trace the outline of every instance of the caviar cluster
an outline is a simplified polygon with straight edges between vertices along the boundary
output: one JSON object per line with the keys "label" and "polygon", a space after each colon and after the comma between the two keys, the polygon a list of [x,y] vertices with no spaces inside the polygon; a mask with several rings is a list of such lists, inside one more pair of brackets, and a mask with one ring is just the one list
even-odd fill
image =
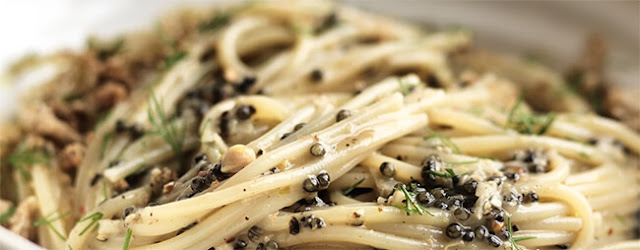
{"label": "caviar cluster", "polygon": [[531,149],[523,150],[516,151],[511,161],[505,163],[505,167],[501,170],[508,179],[516,181],[525,173],[545,173],[549,171],[549,160],[544,151]]}
{"label": "caviar cluster", "polygon": [[222,164],[220,163],[213,164],[207,159],[206,154],[200,154],[195,157],[194,160],[195,167],[200,170],[198,176],[192,179],[190,187],[192,192],[183,198],[190,198],[199,193],[209,188],[211,184],[215,181],[221,181],[231,176],[222,172],[221,169]]}

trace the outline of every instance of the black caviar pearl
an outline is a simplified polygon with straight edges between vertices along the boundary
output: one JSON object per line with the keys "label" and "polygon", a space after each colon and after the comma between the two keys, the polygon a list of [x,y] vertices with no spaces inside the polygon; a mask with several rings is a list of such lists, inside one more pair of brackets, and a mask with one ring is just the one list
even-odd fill
{"label": "black caviar pearl", "polygon": [[500,211],[498,212],[494,215],[494,219],[499,222],[504,222],[504,212]]}
{"label": "black caviar pearl", "polygon": [[244,77],[242,81],[234,86],[235,90],[241,93],[247,93],[250,89],[256,82],[257,79],[256,78],[251,76],[246,76],[248,77]]}
{"label": "black caviar pearl", "polygon": [[473,230],[469,229],[465,229],[463,232],[462,237],[463,241],[468,242],[470,242],[474,240],[475,236],[475,234]]}
{"label": "black caviar pearl", "polygon": [[460,176],[459,175],[455,175],[451,177],[452,185],[454,187],[455,187],[459,184],[460,180]]}
{"label": "black caviar pearl", "polygon": [[537,202],[539,200],[539,196],[536,194],[538,193],[536,193],[532,191],[533,192],[529,192],[526,196],[525,201],[533,202]]}
{"label": "black caviar pearl", "polygon": [[123,217],[121,218],[125,218],[135,210],[135,207],[131,206],[124,208],[123,211]]}
{"label": "black caviar pearl", "polygon": [[248,231],[247,235],[250,241],[256,242],[260,240],[260,235],[261,237],[264,233],[264,230],[256,226],[252,226]]}
{"label": "black caviar pearl", "polygon": [[459,207],[455,209],[453,213],[455,218],[461,221],[465,221],[469,219],[470,215],[470,211],[468,209],[461,207]]}
{"label": "black caviar pearl", "polygon": [[246,120],[250,118],[254,113],[255,115],[256,109],[251,105],[240,105],[236,110],[236,117],[241,120]]}
{"label": "black caviar pearl", "polygon": [[128,126],[124,120],[120,120],[120,119],[116,121],[115,130],[116,132],[121,133],[119,132],[124,132],[128,130]]}
{"label": "black caviar pearl", "polygon": [[264,243],[260,243],[256,246],[256,250],[266,250],[266,247]]}
{"label": "black caviar pearl", "polygon": [[272,250],[277,249],[279,248],[279,244],[275,241],[271,240],[269,241],[268,241],[266,245],[266,249]]}
{"label": "black caviar pearl", "polygon": [[446,210],[449,208],[448,204],[445,202],[441,200],[437,200],[433,202],[432,206],[439,209]]}
{"label": "black caviar pearl", "polygon": [[528,171],[532,173],[542,173],[546,172],[546,167],[542,164],[535,163],[533,164],[528,166]]}
{"label": "black caviar pearl", "polygon": [[293,216],[289,223],[289,232],[291,235],[295,235],[299,233],[300,231],[300,225],[298,221],[298,220],[294,217]]}
{"label": "black caviar pearl", "polygon": [[280,139],[282,140],[286,138],[293,133],[290,132],[287,132],[283,134]]}
{"label": "black caviar pearl", "polygon": [[118,165],[123,161],[116,159],[111,161],[110,160],[108,168],[110,168],[114,167]]}
{"label": "black caviar pearl", "polygon": [[505,176],[509,179],[515,181],[519,180],[520,179],[520,175],[517,173],[505,173]]}
{"label": "black caviar pearl", "polygon": [[211,182],[212,181],[208,179],[210,178],[201,177],[198,177],[194,178],[191,184],[191,189],[196,192],[198,192],[202,191],[206,189],[210,186]]}
{"label": "black caviar pearl", "polygon": [[480,225],[474,229],[475,236],[479,239],[481,240],[487,238],[489,235],[489,231],[486,226],[482,225]]}
{"label": "black caviar pearl", "polygon": [[343,109],[338,112],[336,116],[336,122],[339,122],[350,117],[351,116],[351,112],[349,110],[345,110]]}
{"label": "black caviar pearl", "polygon": [[463,227],[458,223],[453,223],[449,225],[448,225],[446,229],[446,233],[447,237],[454,239],[458,238],[462,235]]}
{"label": "black caviar pearl", "polygon": [[517,225],[513,224],[515,225],[512,225],[512,232],[516,232],[519,231],[519,227],[518,229]]}
{"label": "black caviar pearl", "polygon": [[499,237],[493,234],[492,234],[488,236],[487,240],[490,246],[497,248],[501,246],[503,242]]}
{"label": "black caviar pearl", "polygon": [[462,207],[463,205],[464,200],[464,196],[460,195],[454,195],[456,196],[452,196],[448,197],[449,203],[448,202],[449,207],[453,208],[456,207]]}
{"label": "black caviar pearl", "polygon": [[330,182],[330,177],[328,173],[324,171],[320,173],[319,173],[317,177],[318,183],[320,188],[326,188],[329,186]]}
{"label": "black caviar pearl", "polygon": [[199,162],[207,159],[207,155],[205,153],[201,153],[201,154],[195,156],[194,159],[194,164],[200,163]]}
{"label": "black caviar pearl", "polygon": [[323,77],[323,71],[322,71],[319,69],[315,69],[311,72],[310,77],[311,81],[315,83],[322,81]]}
{"label": "black caviar pearl", "polygon": [[395,175],[395,168],[392,163],[387,162],[383,162],[380,166],[379,169],[383,176],[392,177]]}
{"label": "black caviar pearl", "polygon": [[309,176],[303,183],[303,189],[308,192],[314,192],[318,191],[319,187],[319,183],[317,178],[314,176]]}
{"label": "black caviar pearl", "polygon": [[305,127],[306,125],[306,123],[299,123],[295,125],[294,130],[295,131],[297,131]]}
{"label": "black caviar pearl", "polygon": [[474,195],[476,191],[478,183],[476,180],[471,179],[463,184],[462,189],[466,194],[470,195]]}
{"label": "black caviar pearl", "polygon": [[595,138],[592,138],[588,139],[588,144],[592,145],[596,145],[598,142],[599,141]]}
{"label": "black caviar pearl", "polygon": [[430,190],[430,193],[437,199],[438,199],[446,198],[446,192],[441,188],[437,188]]}
{"label": "black caviar pearl", "polygon": [[435,199],[435,197],[430,192],[424,191],[422,191],[418,193],[417,198],[418,201],[423,204],[431,204]]}
{"label": "black caviar pearl", "polygon": [[326,150],[323,144],[319,143],[316,143],[311,146],[310,151],[311,155],[318,157],[324,156],[326,154]]}
{"label": "black caviar pearl", "polygon": [[535,161],[536,157],[535,152],[531,150],[528,150],[527,153],[526,157],[522,160],[525,162],[527,162],[531,163]]}
{"label": "black caviar pearl", "polygon": [[238,240],[235,241],[234,245],[234,249],[245,249],[247,247],[247,243],[243,240],[238,239]]}
{"label": "black caviar pearl", "polygon": [[134,124],[130,126],[128,132],[129,130],[129,134],[133,139],[138,138],[144,135],[145,132],[144,131],[143,127],[139,124]]}

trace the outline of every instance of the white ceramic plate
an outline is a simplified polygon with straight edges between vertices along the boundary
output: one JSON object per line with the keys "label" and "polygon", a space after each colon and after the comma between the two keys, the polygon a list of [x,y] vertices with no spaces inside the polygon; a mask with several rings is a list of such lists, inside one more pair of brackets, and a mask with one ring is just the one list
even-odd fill
{"label": "white ceramic plate", "polygon": [[[630,88],[636,97],[640,97],[640,2],[570,1],[545,2],[529,1],[508,2],[504,1],[429,1],[407,0],[388,1],[380,0],[343,0],[346,4],[416,22],[439,26],[462,25],[474,30],[477,46],[517,54],[533,52],[542,55],[546,62],[561,70],[574,61],[581,49],[585,35],[596,30],[605,36],[610,46],[609,71],[614,82]],[[5,1],[0,8],[0,29],[4,33],[0,48],[0,70],[9,62],[28,52],[46,53],[62,48],[81,49],[88,35],[108,36],[122,32],[151,26],[158,15],[182,4],[211,4],[221,0],[191,0],[187,1],[171,0],[112,0],[108,1],[94,0],[29,0],[25,1]],[[0,121],[15,109],[15,93],[19,88],[0,85]],[[0,249],[28,249],[36,246],[0,228]]]}

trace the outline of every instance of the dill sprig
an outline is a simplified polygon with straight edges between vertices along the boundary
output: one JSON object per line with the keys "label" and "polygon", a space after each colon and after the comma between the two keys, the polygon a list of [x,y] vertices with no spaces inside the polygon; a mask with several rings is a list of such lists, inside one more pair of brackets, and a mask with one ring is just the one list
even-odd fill
{"label": "dill sprig", "polygon": [[509,240],[511,244],[511,249],[514,250],[522,250],[522,248],[518,245],[515,243],[518,241],[526,240],[530,239],[534,239],[536,238],[535,236],[531,236],[513,237],[512,226],[511,221],[511,217],[507,217],[507,225],[509,233]]}
{"label": "dill sprig", "polygon": [[454,153],[458,154],[462,153],[461,152],[458,146],[454,143],[453,142],[449,136],[445,134],[437,133],[431,129],[427,128],[428,132],[432,133],[431,134],[423,138],[425,141],[433,138],[437,138],[446,146],[452,149]]}
{"label": "dill sprig", "polygon": [[352,185],[347,189],[344,192],[343,190],[343,195],[347,195],[360,185],[360,184],[366,180],[366,178],[363,178],[361,179],[357,182]]}
{"label": "dill sprig", "polygon": [[106,133],[102,138],[100,152],[100,159],[103,159],[106,151],[107,145],[113,136],[114,134],[114,132],[113,131]]}
{"label": "dill sprig", "polygon": [[556,116],[555,113],[539,114],[535,114],[527,112],[526,110],[522,108],[523,94],[521,94],[516,103],[511,109],[509,113],[505,127],[512,129],[522,134],[534,134],[541,135],[545,133],[549,128],[555,119]]}
{"label": "dill sprig", "polygon": [[415,201],[415,197],[417,194],[415,186],[416,185],[412,183],[412,190],[415,190],[410,192],[407,190],[405,185],[399,185],[399,187],[395,187],[395,190],[399,192],[403,192],[403,193],[405,197],[405,206],[400,206],[394,205],[394,207],[398,208],[406,212],[407,216],[408,216],[413,213],[417,213],[421,215],[425,214],[426,213],[433,216],[433,214],[431,213],[422,206],[417,202]]}
{"label": "dill sprig", "polygon": [[171,148],[176,158],[177,158],[180,163],[182,159],[182,149],[183,149],[186,132],[186,126],[184,123],[181,131],[178,130],[178,125],[173,121],[176,119],[169,119],[169,118],[164,111],[161,104],[158,100],[156,96],[152,93],[149,99],[149,107],[147,112],[149,121],[154,128],[150,133],[159,134]]}
{"label": "dill sprig", "polygon": [[15,206],[11,206],[5,213],[1,214],[0,215],[0,224],[5,224],[14,214],[16,210],[16,208]]}
{"label": "dill sprig", "polygon": [[[46,225],[63,241],[67,239],[51,224],[54,222],[62,218],[63,218],[69,214],[69,211],[66,212],[62,214],[55,216],[57,213],[57,211],[55,211],[45,217],[38,220],[33,223],[33,226],[36,227],[43,225]],[[52,216],[54,217],[52,218],[48,218]]]}
{"label": "dill sprig", "polygon": [[8,157],[8,161],[20,174],[24,180],[30,180],[30,175],[27,170],[27,168],[33,165],[38,164],[44,164],[49,161],[50,157],[46,151],[32,148],[23,147],[21,147],[15,152]]}
{"label": "dill sprig", "polygon": [[445,173],[433,171],[430,170],[429,173],[434,175],[437,176],[445,178],[452,178],[456,176],[460,177],[461,176],[467,175],[471,172],[467,172],[462,174],[456,174],[453,169],[449,168],[446,168],[445,171],[446,171]]}
{"label": "dill sprig", "polygon": [[124,244],[122,249],[124,250],[128,250],[132,234],[132,229],[130,228],[128,228],[125,239]]}
{"label": "dill sprig", "polygon": [[470,161],[445,161],[446,164],[453,165],[463,165],[474,164],[479,162],[479,160],[474,160]]}
{"label": "dill sprig", "polygon": [[157,33],[161,40],[163,41],[169,46],[170,50],[170,54],[164,60],[163,70],[166,70],[172,67],[179,61],[183,59],[187,56],[187,53],[179,50],[177,40],[173,40],[168,37],[160,26],[158,26],[157,31]]}
{"label": "dill sprig", "polygon": [[[84,228],[79,234],[79,236],[81,236],[87,231],[91,228],[97,229],[98,225],[97,222],[103,217],[103,213],[97,212],[95,212],[83,218],[78,222],[88,221],[86,220],[91,220],[91,223]],[[95,224],[95,228],[94,226]]]}

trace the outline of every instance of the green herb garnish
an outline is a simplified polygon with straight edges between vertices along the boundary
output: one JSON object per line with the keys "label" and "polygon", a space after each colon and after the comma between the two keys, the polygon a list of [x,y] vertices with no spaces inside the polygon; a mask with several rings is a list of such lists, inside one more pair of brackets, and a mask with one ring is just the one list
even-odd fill
{"label": "green herb garnish", "polygon": [[586,152],[582,151],[581,152],[580,150],[579,155],[584,158],[589,159],[590,157]]}
{"label": "green herb garnish", "polygon": [[95,231],[96,228],[97,230],[98,225],[97,222],[103,217],[103,213],[97,212],[95,212],[81,219],[79,222],[88,221],[86,220],[91,220],[91,223],[84,228],[79,234],[79,236],[81,236],[88,230],[93,227]]}
{"label": "green herb garnish", "polygon": [[456,144],[452,142],[450,137],[448,135],[434,132],[434,131],[428,128],[427,129],[431,134],[423,138],[425,141],[434,138],[438,138],[446,146],[452,149],[454,153],[458,154],[462,153],[461,152],[459,148]]}
{"label": "green herb garnish", "polygon": [[343,190],[343,195],[347,195],[360,185],[363,181],[364,182],[366,178],[363,178],[357,182],[344,191]]}
{"label": "green herb garnish", "polygon": [[50,157],[44,150],[31,149],[24,147],[20,147],[19,149],[8,157],[8,161],[20,174],[24,180],[30,180],[30,175],[26,169],[36,164],[45,164],[49,161]]}
{"label": "green herb garnish", "polygon": [[453,169],[449,168],[446,168],[445,171],[447,172],[443,173],[434,171],[429,171],[429,173],[440,177],[447,178],[452,178],[456,176],[460,177],[466,175],[470,174],[471,172],[472,171],[461,174],[456,174]]}
{"label": "green herb garnish", "polygon": [[132,229],[130,228],[128,228],[125,239],[124,244],[122,249],[124,250],[128,250],[132,234]]}
{"label": "green herb garnish", "polygon": [[[45,217],[38,220],[33,223],[33,226],[36,227],[43,225],[46,225],[63,241],[67,239],[51,224],[54,222],[68,215],[69,211],[66,212],[62,214],[55,216],[57,213],[57,211],[55,211]],[[48,218],[52,216],[54,217],[52,218]]]}
{"label": "green herb garnish", "polygon": [[626,221],[625,221],[624,217],[619,214],[617,214],[616,212],[615,217],[621,224],[626,225]]}
{"label": "green herb garnish", "polygon": [[[400,187],[396,187],[395,190],[403,192],[405,196],[405,206],[400,206],[394,205],[394,207],[398,208],[406,212],[407,216],[408,216],[413,213],[417,213],[421,215],[425,214],[426,213],[433,216],[433,214],[431,213],[415,201],[415,196],[418,194],[415,191],[410,192],[407,190],[405,185],[400,185]],[[412,182],[412,187],[416,187],[414,185]],[[416,188],[413,188],[414,191]]]}
{"label": "green herb garnish", "polygon": [[102,138],[101,146],[100,151],[100,159],[103,159],[106,151],[107,145],[113,136],[114,134],[114,132],[113,131],[105,134]]}
{"label": "green herb garnish", "polygon": [[210,123],[211,119],[209,118],[207,118],[204,123],[202,127],[201,127],[199,131],[199,135],[203,135],[206,128],[209,123]]}
{"label": "green herb garnish", "polygon": [[522,237],[517,237],[513,238],[513,241],[516,242],[524,240],[534,239],[538,237],[534,236],[520,236]]}
{"label": "green herb garnish", "polygon": [[523,94],[521,94],[516,103],[512,108],[509,113],[507,120],[506,128],[512,129],[522,134],[534,134],[541,135],[545,133],[551,125],[555,119],[555,113],[541,114],[533,114],[528,112],[522,108]]}
{"label": "green herb garnish", "polygon": [[518,237],[514,238],[513,236],[511,220],[511,217],[507,217],[507,225],[509,233],[509,240],[511,244],[511,249],[514,250],[522,250],[522,249],[518,244],[517,246],[516,242],[519,241],[537,238],[534,236],[528,236]]}
{"label": "green herb garnish", "polygon": [[158,35],[160,38],[162,40],[169,46],[170,50],[170,54],[164,60],[163,70],[166,70],[172,67],[179,61],[183,59],[187,56],[187,53],[179,50],[177,41],[176,40],[172,40],[164,33],[163,29],[159,26],[158,25],[157,31]]}
{"label": "green herb garnish", "polygon": [[164,110],[163,107],[154,94],[152,93],[149,99],[148,119],[154,128],[155,129],[148,133],[159,134],[171,148],[179,163],[182,162],[182,149],[183,149],[186,132],[186,124],[183,124],[182,130],[178,132],[178,127],[174,119],[169,119]]}
{"label": "green herb garnish", "polygon": [[11,206],[5,213],[1,214],[0,215],[0,224],[4,224],[8,222],[8,221],[14,214],[16,210],[16,208],[15,206]]}
{"label": "green herb garnish", "polygon": [[108,195],[107,191],[106,182],[103,181],[102,185],[102,189],[103,197],[104,197],[103,201],[108,199],[109,198]]}
{"label": "green herb garnish", "polygon": [[415,88],[415,87],[419,85],[419,82],[406,82],[403,78],[399,78],[398,81],[400,88],[401,91],[403,95],[406,95],[412,92]]}

